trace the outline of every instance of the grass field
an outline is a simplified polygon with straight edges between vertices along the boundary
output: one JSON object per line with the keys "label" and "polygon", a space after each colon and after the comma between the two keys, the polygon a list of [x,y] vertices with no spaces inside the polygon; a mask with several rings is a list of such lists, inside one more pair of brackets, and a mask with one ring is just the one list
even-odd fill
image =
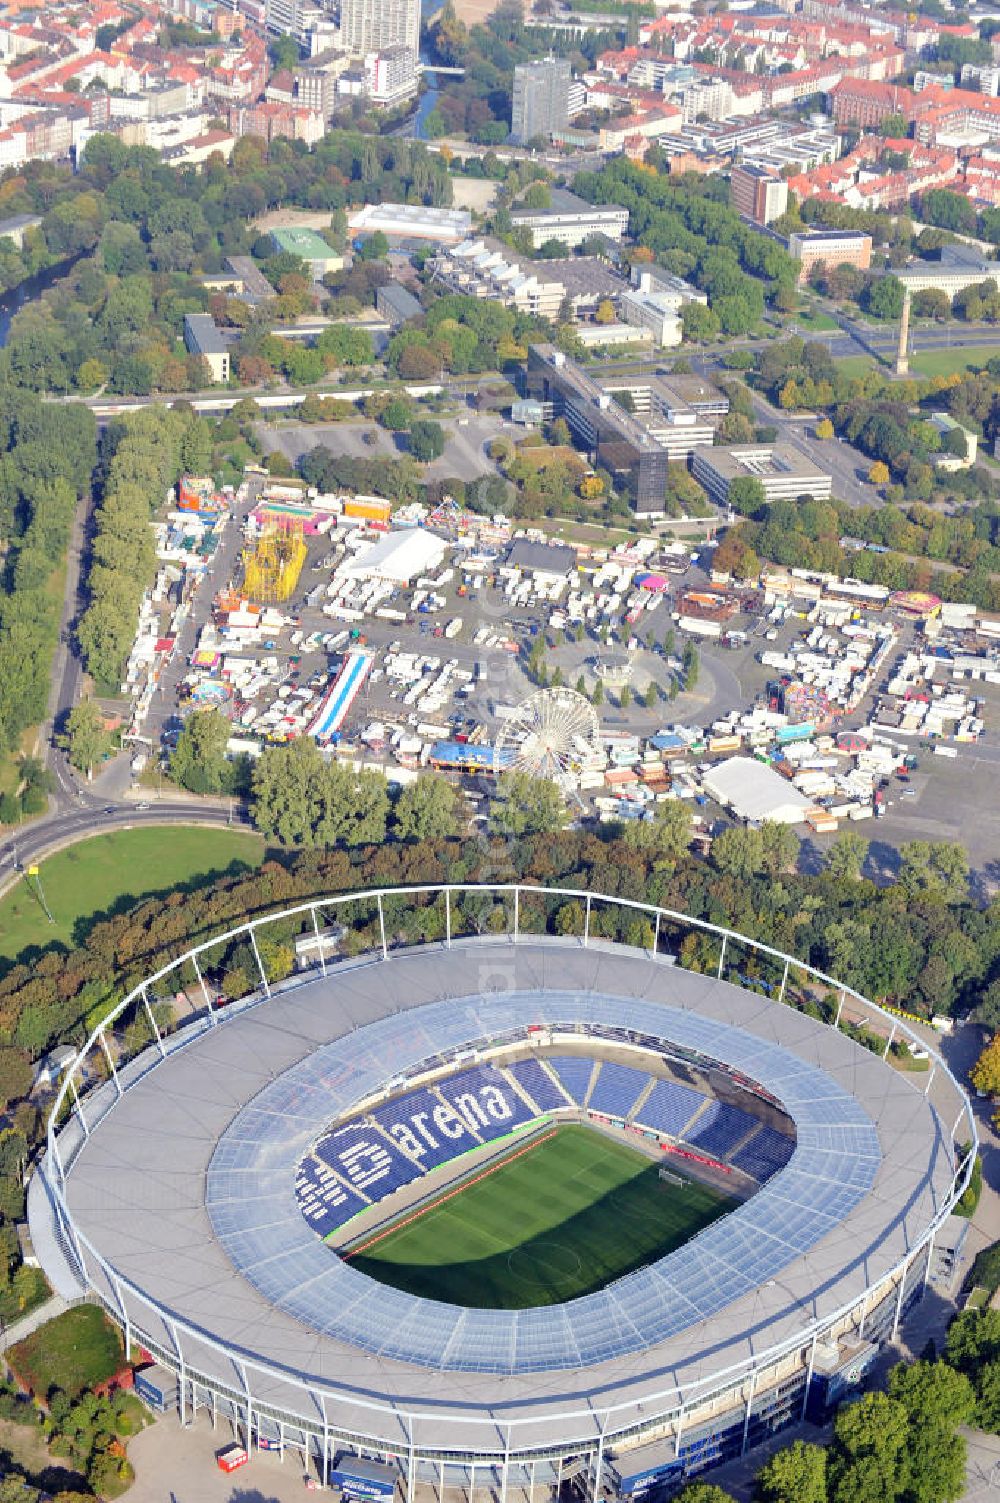
{"label": "grass field", "polygon": [[728,1198],[699,1184],[671,1185],[658,1180],[659,1164],[585,1126],[567,1125],[461,1189],[351,1255],[351,1263],[362,1272],[412,1294],[471,1307],[519,1308],[558,1303],[585,1295],[673,1250],[731,1207]]}
{"label": "grass field", "polygon": [[123,1367],[124,1357],[120,1333],[97,1306],[82,1305],[73,1308],[47,1322],[8,1352],[10,1364],[21,1380],[40,1398],[46,1398],[52,1388],[58,1388],[73,1398],[84,1389],[112,1376]]}
{"label": "grass field", "polygon": [[200,885],[225,872],[255,868],[263,859],[264,845],[261,837],[234,830],[205,827],[164,826],[139,828],[97,836],[62,850],[40,863],[40,876],[44,894],[55,923],[49,924],[36,891],[34,879],[23,877],[0,902],[0,963],[12,960],[26,948],[61,943],[68,946],[81,941],[91,918],[186,884]]}
{"label": "grass field", "polygon": [[914,353],[910,358],[911,373],[927,376],[946,375],[963,372],[972,367],[984,367],[990,359],[1000,356],[1000,346],[970,346],[962,347],[959,343],[958,347]]}
{"label": "grass field", "polygon": [[872,356],[862,355],[842,357],[835,360],[836,370],[846,377],[855,378],[866,374],[875,367],[876,363]]}

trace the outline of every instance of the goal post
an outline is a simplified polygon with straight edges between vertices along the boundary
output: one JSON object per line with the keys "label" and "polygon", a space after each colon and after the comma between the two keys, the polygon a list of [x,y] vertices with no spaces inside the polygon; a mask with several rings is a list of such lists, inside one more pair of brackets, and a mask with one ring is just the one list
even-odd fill
{"label": "goal post", "polygon": [[680,1186],[684,1186],[689,1182],[682,1176],[677,1174],[664,1166],[660,1166],[658,1173],[658,1177],[661,1181]]}

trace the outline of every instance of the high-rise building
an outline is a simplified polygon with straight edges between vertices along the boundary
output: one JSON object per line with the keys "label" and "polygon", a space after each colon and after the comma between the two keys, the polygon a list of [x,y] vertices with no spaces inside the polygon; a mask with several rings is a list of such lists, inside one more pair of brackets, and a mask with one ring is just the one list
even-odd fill
{"label": "high-rise building", "polygon": [[742,215],[761,225],[767,225],[784,213],[787,207],[788,195],[787,182],[776,174],[757,166],[741,164],[733,167],[731,175],[731,204]]}
{"label": "high-rise building", "polygon": [[391,48],[402,46],[418,53],[421,11],[420,0],[342,0],[340,20],[342,46],[353,55],[363,57],[374,52],[384,52]]}
{"label": "high-rise building", "polygon": [[571,79],[570,63],[567,59],[552,57],[515,66],[514,70],[511,139],[515,144],[528,142],[537,136],[547,140],[553,131],[565,128],[569,117],[569,99]]}

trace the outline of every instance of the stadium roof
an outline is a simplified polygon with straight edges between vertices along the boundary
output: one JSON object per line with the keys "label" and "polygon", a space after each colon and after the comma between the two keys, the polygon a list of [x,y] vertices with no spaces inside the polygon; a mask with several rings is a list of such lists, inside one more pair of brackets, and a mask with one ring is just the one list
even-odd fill
{"label": "stadium roof", "polygon": [[[394,1447],[407,1443],[407,1414],[420,1410],[418,1444],[497,1449],[497,1423],[525,1424],[528,1444],[568,1444],[567,1406],[590,1438],[600,1426],[588,1395],[636,1409],[675,1388],[705,1383],[857,1299],[912,1251],[951,1187],[950,1136],[929,1099],[887,1064],[834,1030],[750,991],[609,945],[524,938],[516,945],[471,941],[392,954],[387,964],[365,958],[238,1013],[149,1068],[139,1061],[120,1072],[129,1089],[80,1147],[65,1192],[77,1227],[133,1287],[122,1294],[133,1318],[163,1350],[173,1351],[172,1317],[206,1335],[185,1335],[185,1360],[224,1383],[235,1383],[232,1349],[273,1369],[255,1373],[255,1401],[302,1413],[302,1382],[337,1387],[337,1423],[371,1435],[377,1406],[380,1433]],[[573,1021],[634,1019],[724,1061],[774,1089],[797,1123],[798,1145],[792,1160],[755,1197],[678,1251],[666,1278],[653,1267],[570,1305],[525,1311],[467,1311],[398,1294],[344,1266],[309,1230],[295,1201],[294,1166],[324,1123],[402,1067],[525,1018]],[[88,1254],[90,1278],[117,1307],[115,1288]]]}

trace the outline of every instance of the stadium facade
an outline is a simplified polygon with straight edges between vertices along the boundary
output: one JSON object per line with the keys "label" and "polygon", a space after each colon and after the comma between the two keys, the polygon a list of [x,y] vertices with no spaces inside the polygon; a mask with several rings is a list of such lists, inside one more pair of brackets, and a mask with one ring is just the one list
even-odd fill
{"label": "stadium facade", "polygon": [[[307,1454],[325,1482],[344,1452],[390,1462],[409,1503],[423,1481],[442,1489],[491,1485],[504,1503],[513,1489],[555,1487],[572,1478],[589,1497],[665,1490],[807,1414],[819,1417],[858,1380],[931,1277],[934,1243],[970,1175],[977,1135],[970,1103],[939,1057],[922,1074],[894,1068],[889,1050],[917,1038],[907,1023],[791,957],[724,929],[649,905],[563,889],[453,887],[349,893],[256,920],[194,948],[145,980],[93,1034],[65,1076],[44,1162],[29,1186],[29,1213],[35,1246],[57,1290],[98,1299],[130,1339],[176,1375],[181,1419],[203,1409],[234,1422],[250,1444]],[[353,1223],[369,1225],[430,1173],[435,1184],[459,1152],[486,1163],[512,1132],[529,1132],[540,1118],[590,1121],[599,1130],[651,1141],[667,1162],[729,1176],[741,1203],[662,1259],[569,1303],[516,1310],[459,1308],[375,1283],[335,1250]],[[316,967],[272,986],[218,1009],[211,979],[233,942],[257,944],[271,924],[315,938]],[[157,1031],[155,1001],[194,989],[206,1005],[169,1035]],[[404,906],[419,906],[434,942],[397,950],[388,942]],[[335,921],[375,948],[331,962],[320,935]],[[682,938],[697,931],[709,975],[673,963]],[[155,1043],[130,1059],[121,1050],[125,1026],[142,1016]],[[560,940],[542,933],[563,905],[574,905],[582,932]],[[649,951],[597,937],[646,921]],[[833,1026],[850,1017],[883,1042],[875,1053]],[[833,997],[828,1023],[793,1004]]]}

